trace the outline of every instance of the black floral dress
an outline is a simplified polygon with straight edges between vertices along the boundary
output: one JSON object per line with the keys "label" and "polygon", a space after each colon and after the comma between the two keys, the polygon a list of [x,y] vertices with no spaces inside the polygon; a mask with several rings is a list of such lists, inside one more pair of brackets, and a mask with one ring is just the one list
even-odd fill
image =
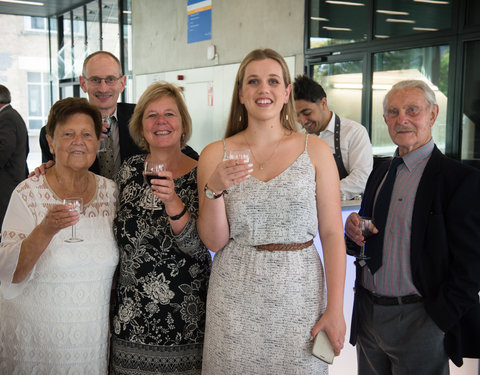
{"label": "black floral dress", "polygon": [[119,190],[119,207],[114,223],[114,230],[120,253],[120,259],[116,286],[111,345],[110,374],[200,374],[203,345],[207,286],[211,263],[211,256],[199,238],[196,230],[195,221],[198,215],[198,198],[196,176],[196,169],[174,180],[176,192],[188,209],[190,219],[182,233],[176,236],[171,231],[169,221],[165,210],[153,210],[146,208],[151,198],[150,187],[145,184],[142,173],[146,155],[137,155],[126,161],[117,175]]}

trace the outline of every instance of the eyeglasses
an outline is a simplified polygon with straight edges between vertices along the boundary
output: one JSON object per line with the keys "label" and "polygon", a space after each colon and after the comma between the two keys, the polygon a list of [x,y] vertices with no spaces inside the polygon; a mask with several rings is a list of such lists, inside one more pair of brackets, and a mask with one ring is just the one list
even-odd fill
{"label": "eyeglasses", "polygon": [[112,76],[108,76],[104,78],[93,76],[95,77],[85,78],[88,82],[89,82],[94,85],[101,85],[102,81],[104,81],[106,85],[111,86],[115,85],[116,84],[118,80],[120,80],[123,76],[118,77]]}

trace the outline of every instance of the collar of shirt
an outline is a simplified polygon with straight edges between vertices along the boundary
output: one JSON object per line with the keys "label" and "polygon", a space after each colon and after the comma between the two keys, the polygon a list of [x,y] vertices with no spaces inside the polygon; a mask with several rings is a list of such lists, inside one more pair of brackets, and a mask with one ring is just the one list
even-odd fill
{"label": "collar of shirt", "polygon": [[1,111],[10,106],[12,105],[9,103],[7,103],[1,107],[0,110]]}
{"label": "collar of shirt", "polygon": [[332,111],[331,110],[332,115],[330,120],[326,128],[321,132],[320,132],[319,136],[323,134],[331,133],[332,134],[334,133],[335,125],[335,113]]}
{"label": "collar of shirt", "polygon": [[[423,161],[427,158],[429,158],[432,152],[434,147],[434,142],[432,137],[426,144],[406,154],[402,157],[404,164],[409,171],[410,172],[416,168]],[[394,157],[399,157],[398,151],[398,147],[394,153]]]}

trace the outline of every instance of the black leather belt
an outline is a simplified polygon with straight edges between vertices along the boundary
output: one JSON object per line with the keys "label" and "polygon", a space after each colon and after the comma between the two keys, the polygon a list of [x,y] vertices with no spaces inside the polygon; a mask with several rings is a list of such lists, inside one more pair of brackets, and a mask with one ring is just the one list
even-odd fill
{"label": "black leather belt", "polygon": [[407,304],[417,303],[423,301],[423,297],[419,295],[415,294],[403,296],[393,297],[381,296],[377,295],[366,289],[360,286],[359,290],[368,296],[368,297],[374,304],[388,306]]}

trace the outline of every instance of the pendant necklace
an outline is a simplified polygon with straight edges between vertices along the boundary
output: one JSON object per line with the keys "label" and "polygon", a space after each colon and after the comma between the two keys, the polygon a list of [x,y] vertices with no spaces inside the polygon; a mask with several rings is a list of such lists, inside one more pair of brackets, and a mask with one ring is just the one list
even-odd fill
{"label": "pendant necklace", "polygon": [[243,135],[246,142],[256,163],[258,164],[259,168],[259,169],[263,171],[264,169],[265,164],[272,159],[276,152],[276,149],[277,151],[279,145],[283,139],[283,134],[282,136],[277,143],[272,153],[267,159],[262,162],[259,162],[257,158],[255,156],[253,149],[249,143],[245,134],[245,132]]}

